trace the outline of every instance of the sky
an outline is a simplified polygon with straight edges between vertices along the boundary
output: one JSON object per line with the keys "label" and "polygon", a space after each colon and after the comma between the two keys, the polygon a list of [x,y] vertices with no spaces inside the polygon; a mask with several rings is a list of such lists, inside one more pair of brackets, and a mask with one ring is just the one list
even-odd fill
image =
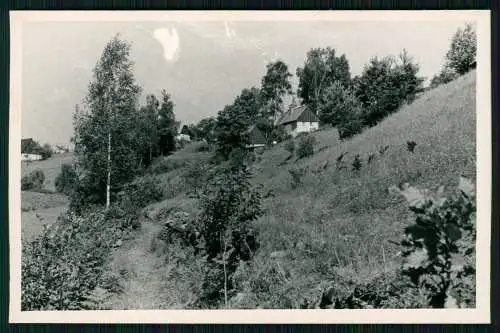
{"label": "sky", "polygon": [[296,69],[303,65],[308,49],[315,47],[333,47],[339,55],[344,53],[349,61],[352,76],[362,73],[365,64],[374,56],[398,55],[404,47],[420,66],[420,75],[429,79],[439,71],[455,31],[464,25],[465,21],[339,21],[238,21],[88,22],[27,22],[22,25],[22,137],[30,137],[43,143],[68,145],[73,132],[72,119],[75,104],[81,104],[92,76],[92,71],[108,41],[118,33],[126,40],[132,43],[131,56],[135,63],[134,72],[137,82],[143,89],[142,104],[146,94],[153,93],[159,95],[162,88],[171,94],[175,105],[176,118],[183,123],[192,123],[208,116],[215,116],[225,105],[230,104],[242,89],[259,85],[267,62],[282,58],[293,75],[293,87],[297,87]]}

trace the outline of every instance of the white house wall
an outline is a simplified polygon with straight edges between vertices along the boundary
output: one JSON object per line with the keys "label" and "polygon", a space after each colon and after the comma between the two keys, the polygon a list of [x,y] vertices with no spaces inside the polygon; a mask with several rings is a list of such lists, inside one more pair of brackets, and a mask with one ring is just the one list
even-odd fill
{"label": "white house wall", "polygon": [[[318,122],[298,122],[297,121],[295,130],[291,131],[291,135],[295,137],[297,135],[300,133],[307,132],[311,132],[316,130],[320,127]],[[287,124],[287,132],[289,128]],[[291,130],[291,125],[290,128]]]}
{"label": "white house wall", "polygon": [[22,154],[22,160],[25,161],[41,160],[42,158],[42,156],[37,154]]}

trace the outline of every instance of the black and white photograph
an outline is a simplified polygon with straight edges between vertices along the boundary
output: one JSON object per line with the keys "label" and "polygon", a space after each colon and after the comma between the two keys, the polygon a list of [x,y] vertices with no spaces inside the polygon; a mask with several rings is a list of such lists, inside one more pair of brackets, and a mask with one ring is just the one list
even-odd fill
{"label": "black and white photograph", "polygon": [[305,322],[485,323],[490,321],[491,133],[490,11],[264,12],[186,12],[180,11],[11,12],[10,204],[11,322]]}

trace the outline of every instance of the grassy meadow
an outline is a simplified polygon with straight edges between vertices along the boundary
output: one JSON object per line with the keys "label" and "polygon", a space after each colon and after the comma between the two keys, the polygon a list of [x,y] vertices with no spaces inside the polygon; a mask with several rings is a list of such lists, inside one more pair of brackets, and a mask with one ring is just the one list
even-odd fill
{"label": "grassy meadow", "polygon": [[65,163],[71,164],[73,156],[70,152],[65,154],[53,155],[53,157],[43,161],[21,162],[21,175],[22,177],[39,168],[45,175],[44,189],[49,190],[43,192],[21,191],[21,212],[22,234],[23,241],[32,239],[40,233],[43,229],[43,225],[49,225],[55,222],[60,214],[65,211],[68,206],[68,199],[66,195],[50,192],[55,192],[55,187],[54,182],[61,169],[61,165]]}
{"label": "grassy meadow", "polygon": [[[253,183],[264,185],[264,193],[273,193],[264,200],[264,215],[255,222],[259,237],[260,246],[251,264],[242,266],[235,275],[235,283],[238,293],[230,302],[232,308],[299,308],[305,301],[318,299],[324,286],[336,282],[339,294],[352,292],[353,286],[379,279],[390,279],[391,273],[400,264],[399,247],[393,243],[401,240],[404,228],[415,219],[405,200],[388,193],[389,186],[407,183],[413,186],[434,190],[443,184],[448,191],[456,188],[460,174],[475,179],[476,157],[475,93],[476,73],[472,72],[448,84],[426,92],[421,97],[375,126],[347,141],[340,141],[335,129],[324,129],[316,133],[315,155],[298,160],[285,150],[283,142],[259,154],[253,166]],[[142,296],[127,305],[121,300],[112,302],[110,307],[116,309],[134,309],[140,303],[146,308],[152,308],[153,303],[162,308],[184,308],[192,297],[193,290],[200,288],[199,263],[192,253],[177,244],[165,244],[156,237],[145,237],[143,233],[159,233],[158,228],[148,227],[140,234],[141,245],[136,241],[136,249],[118,250],[117,255],[124,266],[131,254],[148,247],[151,257],[163,258],[164,268],[159,270],[157,264],[149,277],[161,272],[163,278],[155,283],[157,291],[148,293],[147,279],[123,278],[131,294]],[[154,218],[160,210],[170,208],[183,211],[195,217],[199,212],[195,200],[189,196],[187,183],[183,175],[189,162],[207,160],[211,153],[198,151],[202,143],[193,143],[156,164],[156,172],[167,192],[167,200],[149,205],[145,210],[153,223],[162,223],[162,218]],[[300,183],[294,186],[288,169],[304,169]],[[353,170],[352,161],[358,153],[362,165],[359,171]],[[408,150],[407,141],[414,141],[416,145],[413,153]],[[341,153],[347,153],[338,167],[336,161]],[[119,269],[114,261],[112,268],[118,274]],[[141,267],[135,267],[142,275],[146,274]]]}
{"label": "grassy meadow", "polygon": [[[476,165],[476,72],[472,71],[450,83],[426,92],[411,104],[406,106],[377,125],[346,141],[340,141],[336,129],[326,128],[313,133],[316,140],[314,155],[300,159],[290,155],[283,142],[258,154],[252,166],[252,183],[263,185],[263,215],[254,222],[258,235],[259,247],[251,262],[239,266],[233,277],[235,292],[229,301],[231,308],[300,308],[317,300],[326,286],[334,284],[337,295],[350,294],[356,285],[377,281],[382,288],[401,261],[400,248],[393,243],[402,240],[404,228],[415,220],[404,199],[389,193],[389,186],[405,184],[433,190],[442,185],[449,190],[456,188],[460,174],[475,179]],[[140,227],[114,247],[103,271],[117,279],[122,289],[107,299],[102,306],[108,309],[180,309],[189,307],[201,285],[203,262],[191,249],[176,242],[169,243],[162,238],[163,224],[175,212],[182,212],[194,219],[200,212],[198,202],[192,195],[192,186],[186,176],[191,163],[207,163],[213,154],[203,149],[204,143],[194,142],[167,157],[158,159],[150,169],[164,189],[164,200],[147,205],[140,215]],[[30,238],[40,232],[42,224],[52,221],[67,207],[67,198],[59,194],[28,192],[22,191],[23,237]],[[71,155],[58,155],[46,161],[23,164],[23,175],[39,167],[46,175],[45,188],[52,190],[61,164],[71,162]],[[358,154],[362,167],[356,171],[351,164]],[[301,170],[304,175],[293,181],[290,171]],[[414,150],[408,149],[407,140],[416,142]],[[390,304],[385,307],[409,307],[404,304]],[[341,162],[336,161],[342,153],[346,153]]]}

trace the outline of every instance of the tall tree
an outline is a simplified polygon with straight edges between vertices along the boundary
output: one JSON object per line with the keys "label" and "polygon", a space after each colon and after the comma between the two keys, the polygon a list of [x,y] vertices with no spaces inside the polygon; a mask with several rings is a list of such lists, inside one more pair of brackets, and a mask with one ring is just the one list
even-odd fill
{"label": "tall tree", "polygon": [[339,81],[342,85],[346,86],[350,85],[351,77],[349,64],[347,59],[344,54],[338,57],[336,55],[335,49],[329,47],[327,48],[314,48],[308,51],[305,63],[302,68],[297,68],[297,75],[299,79],[298,96],[302,99],[302,103],[308,105],[314,113],[318,114],[318,103],[324,90],[336,81]]}
{"label": "tall tree", "polygon": [[178,123],[175,119],[174,108],[174,104],[172,100],[170,95],[164,90],[162,90],[162,96],[161,105],[159,111],[158,131],[160,138],[160,149],[161,155],[165,155],[175,150],[175,137],[177,134],[178,128]]}
{"label": "tall tree", "polygon": [[472,24],[466,24],[464,28],[459,28],[453,37],[450,48],[446,55],[449,67],[455,70],[459,75],[463,75],[470,70],[476,67],[476,58],[477,40],[475,28]]}
{"label": "tall tree", "polygon": [[146,105],[142,107],[138,115],[137,123],[138,129],[137,137],[139,145],[138,149],[142,152],[142,157],[146,165],[149,165],[152,161],[154,157],[158,155],[159,145],[158,125],[159,109],[160,103],[154,94],[151,94],[146,97]]}
{"label": "tall tree", "polygon": [[278,60],[267,64],[266,68],[267,70],[265,75],[262,79],[261,86],[261,94],[262,100],[265,105],[268,112],[267,116],[275,120],[278,116],[282,114],[283,102],[283,98],[286,94],[290,94],[292,91],[292,87],[290,81],[292,75],[288,70],[287,65],[282,60]]}
{"label": "tall tree", "polygon": [[416,94],[422,90],[423,79],[417,75],[419,69],[417,64],[403,51],[399,58],[391,56],[381,58],[373,57],[365,67],[360,77],[355,78],[354,85],[358,99],[363,103],[363,124],[367,126],[373,126],[388,115],[396,111],[402,106],[404,102],[410,102],[414,99]]}
{"label": "tall tree", "polygon": [[204,139],[210,144],[214,142],[215,140],[215,134],[216,122],[217,124],[216,118],[212,117],[208,117],[208,118],[201,119],[196,126],[196,128],[197,134],[199,139]]}
{"label": "tall tree", "polygon": [[74,118],[75,122],[75,131],[74,140],[78,169],[83,171],[83,193],[91,202],[98,203],[105,202],[107,209],[110,205],[112,190],[117,189],[134,176],[137,159],[137,154],[134,150],[135,143],[134,126],[134,114],[137,109],[138,99],[141,89],[136,83],[132,70],[134,65],[130,57],[130,44],[120,39],[117,34],[106,46],[93,72],[93,78],[89,85],[84,105],[84,110],[75,110]]}
{"label": "tall tree", "polygon": [[259,90],[255,87],[248,89],[244,89],[239,96],[237,96],[233,104],[226,106],[223,110],[219,111],[215,128],[215,135],[218,146],[218,151],[222,156],[227,158],[232,150],[236,148],[242,148],[248,143],[248,139],[245,134],[246,130],[260,118],[261,104]]}

